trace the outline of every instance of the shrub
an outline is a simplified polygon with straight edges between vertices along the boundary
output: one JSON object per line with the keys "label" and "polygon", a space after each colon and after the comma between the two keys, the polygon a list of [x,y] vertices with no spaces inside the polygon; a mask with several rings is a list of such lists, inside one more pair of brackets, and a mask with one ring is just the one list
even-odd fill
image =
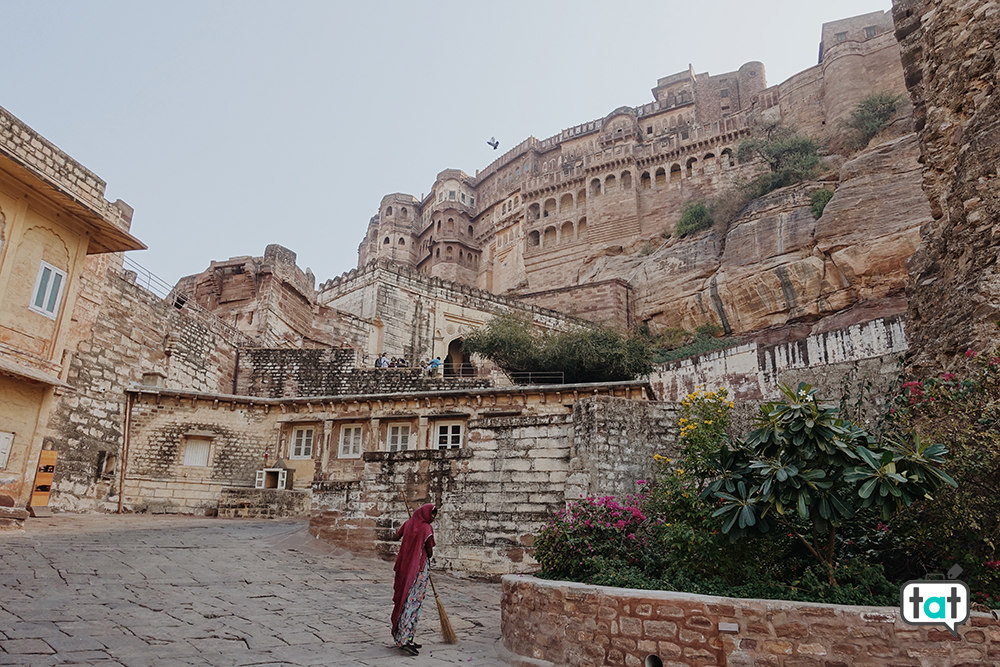
{"label": "shrub", "polygon": [[688,234],[707,229],[712,225],[713,220],[711,214],[705,204],[701,202],[689,201],[684,205],[682,214],[676,228],[676,233],[680,236],[684,236]]}
{"label": "shrub", "polygon": [[562,373],[566,383],[601,382],[628,380],[650,373],[653,366],[651,345],[642,335],[623,332],[607,326],[580,326],[566,332],[542,333],[536,330],[529,321],[507,314],[494,316],[483,328],[473,332],[464,339],[462,347],[470,353],[478,354],[491,360],[507,373]]}
{"label": "shrub", "polygon": [[892,405],[884,428],[893,437],[909,429],[915,430],[922,439],[948,442],[950,453],[944,468],[958,483],[958,488],[938,495],[903,513],[901,523],[886,528],[881,550],[884,560],[911,578],[919,578],[928,572],[943,572],[956,562],[965,568],[961,578],[969,584],[975,601],[1000,608],[1000,347],[981,355],[971,350],[965,353],[970,369],[963,374],[943,373],[937,377],[905,381]]}
{"label": "shrub", "polygon": [[857,103],[847,118],[842,123],[846,133],[842,139],[845,146],[850,150],[854,151],[865,147],[889,122],[896,115],[903,103],[905,97],[885,92],[878,92],[866,96]]}
{"label": "shrub", "polygon": [[825,189],[819,189],[812,193],[811,198],[811,211],[814,216],[814,218],[819,219],[822,215],[826,205],[832,198],[834,194],[833,191]]}
{"label": "shrub", "polygon": [[798,134],[789,126],[780,121],[764,121],[754,125],[751,136],[740,144],[737,155],[740,162],[747,162],[758,159],[764,162],[770,170],[742,186],[750,200],[755,199],[779,188],[794,184],[813,177],[819,165],[818,145],[815,140]]}
{"label": "shrub", "polygon": [[925,444],[914,434],[903,434],[899,439],[878,441],[862,429],[838,417],[839,408],[822,404],[810,386],[802,382],[795,390],[782,384],[783,400],[762,405],[757,421],[759,426],[731,451],[724,445],[714,457],[714,480],[704,489],[703,497],[721,502],[713,514],[721,520],[722,531],[735,540],[754,531],[766,533],[778,527],[793,534],[826,570],[830,586],[835,586],[837,527],[863,509],[874,509],[885,522],[899,509],[929,497],[943,484],[956,485],[953,479],[941,468],[947,448],[940,444]]}

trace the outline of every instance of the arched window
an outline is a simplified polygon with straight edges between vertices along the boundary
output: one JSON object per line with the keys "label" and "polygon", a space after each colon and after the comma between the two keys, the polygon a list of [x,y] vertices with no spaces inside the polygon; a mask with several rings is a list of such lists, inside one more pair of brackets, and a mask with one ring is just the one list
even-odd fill
{"label": "arched window", "polygon": [[676,163],[671,166],[670,175],[670,182],[679,182],[682,176],[682,172],[681,168],[679,164]]}
{"label": "arched window", "polygon": [[446,249],[446,259],[453,259],[454,255],[453,249],[451,246],[447,246]]}
{"label": "arched window", "polygon": [[606,177],[604,184],[604,192],[607,193],[614,191],[616,188],[616,178],[613,174]]}
{"label": "arched window", "polygon": [[538,231],[533,231],[528,234],[527,239],[527,247],[535,247],[539,246],[540,242],[540,235]]}
{"label": "arched window", "polygon": [[666,173],[663,167],[657,169],[655,173],[655,182],[657,186],[662,185],[666,183]]}
{"label": "arched window", "polygon": [[398,245],[404,246],[406,245],[405,240],[405,239],[401,237],[398,242]]}
{"label": "arched window", "polygon": [[447,222],[446,232],[452,234],[455,232],[455,226],[453,218],[449,218]]}
{"label": "arched window", "polygon": [[556,239],[557,235],[555,227],[551,226],[545,229],[543,244],[545,248],[551,247],[556,245]]}
{"label": "arched window", "polygon": [[631,189],[632,185],[632,174],[628,171],[624,171],[621,176],[621,187],[623,190],[627,190]]}
{"label": "arched window", "polygon": [[400,215],[403,219],[407,218],[408,213],[407,209],[404,206],[400,211]]}
{"label": "arched window", "polygon": [[600,180],[595,178],[591,182],[590,191],[592,196],[599,196],[601,192],[601,184]]}
{"label": "arched window", "polygon": [[555,214],[556,210],[556,202],[554,198],[550,198],[545,201],[544,206],[543,217],[548,217]]}
{"label": "arched window", "polygon": [[441,221],[439,220],[437,220],[436,225],[436,230],[439,231],[441,230]]}
{"label": "arched window", "polygon": [[565,193],[560,199],[560,203],[559,208],[560,212],[563,212],[573,208],[573,196],[569,193]]}
{"label": "arched window", "polygon": [[716,161],[714,153],[709,153],[704,156],[703,163],[703,167],[704,173],[709,174],[716,172]]}
{"label": "arched window", "polygon": [[692,157],[687,160],[686,165],[686,176],[689,178],[693,177],[695,168],[696,168],[698,160],[694,157]]}
{"label": "arched window", "polygon": [[390,241],[389,237],[386,237],[383,243],[384,244],[390,244]]}
{"label": "arched window", "polygon": [[561,243],[564,244],[569,243],[573,241],[573,226],[572,222],[565,222],[562,226],[560,231],[560,235]]}
{"label": "arched window", "polygon": [[721,153],[721,158],[723,167],[730,167],[730,168],[735,166],[735,162],[732,150],[726,147]]}
{"label": "arched window", "polygon": [[586,196],[586,189],[582,189],[578,191],[576,198],[575,205],[577,208],[585,204]]}
{"label": "arched window", "polygon": [[392,208],[390,205],[386,210],[386,214],[387,216],[391,216],[392,214]]}
{"label": "arched window", "polygon": [[436,248],[435,251],[435,257],[440,258],[440,248]]}
{"label": "arched window", "polygon": [[651,187],[651,183],[650,174],[644,171],[640,178],[640,185],[641,189],[648,189]]}
{"label": "arched window", "polygon": [[585,240],[587,233],[587,220],[584,216],[578,223],[576,232],[577,240]]}
{"label": "arched window", "polygon": [[467,232],[470,237],[474,235],[474,229],[472,225],[469,225],[468,228]]}

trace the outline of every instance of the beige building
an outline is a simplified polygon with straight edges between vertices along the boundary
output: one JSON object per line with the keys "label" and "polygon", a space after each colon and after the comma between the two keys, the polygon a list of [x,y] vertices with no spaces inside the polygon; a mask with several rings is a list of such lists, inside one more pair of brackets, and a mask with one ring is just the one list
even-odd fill
{"label": "beige building", "polygon": [[49,485],[34,486],[45,426],[56,393],[67,390],[64,353],[72,336],[71,317],[82,274],[89,270],[87,255],[142,249],[146,247],[128,232],[133,210],[123,202],[110,203],[103,198],[106,183],[0,107],[0,495],[8,496],[19,506],[46,504]]}

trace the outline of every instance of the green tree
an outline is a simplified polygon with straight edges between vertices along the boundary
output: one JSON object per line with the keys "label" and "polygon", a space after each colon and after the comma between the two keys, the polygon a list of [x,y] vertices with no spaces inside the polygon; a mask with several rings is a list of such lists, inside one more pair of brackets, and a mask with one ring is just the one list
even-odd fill
{"label": "green tree", "polygon": [[902,95],[897,95],[886,92],[878,92],[866,96],[857,103],[847,118],[841,122],[846,131],[843,142],[851,150],[857,150],[865,147],[878,132],[882,130],[899,111],[903,103],[904,99]]}
{"label": "green tree", "polygon": [[838,407],[821,405],[813,388],[803,382],[795,390],[783,385],[780,389],[785,399],[764,405],[756,419],[758,427],[732,449],[722,446],[713,460],[715,477],[702,494],[721,503],[713,515],[722,520],[722,530],[734,540],[754,531],[765,533],[779,525],[802,542],[815,559],[825,566],[831,587],[837,585],[834,577],[837,528],[863,508],[871,508],[885,520],[898,510],[930,495],[941,484],[957,485],[941,467],[947,450],[942,444],[925,445],[914,434],[900,441],[884,440],[879,443],[864,430],[838,417]]}
{"label": "green tree", "polygon": [[753,125],[751,137],[743,141],[738,148],[737,157],[743,163],[758,159],[764,162],[770,170],[752,181],[747,187],[751,199],[759,197],[776,189],[797,183],[814,176],[819,166],[818,144],[815,140],[798,134],[790,127],[781,121],[763,121]]}
{"label": "green tree", "polygon": [[624,333],[612,327],[599,325],[579,326],[565,332],[538,332],[529,321],[509,314],[502,314],[494,317],[482,328],[467,336],[463,342],[463,348],[469,352],[488,358],[509,374],[530,373],[562,373],[565,383],[602,382],[629,380],[653,371],[651,344],[642,336]]}

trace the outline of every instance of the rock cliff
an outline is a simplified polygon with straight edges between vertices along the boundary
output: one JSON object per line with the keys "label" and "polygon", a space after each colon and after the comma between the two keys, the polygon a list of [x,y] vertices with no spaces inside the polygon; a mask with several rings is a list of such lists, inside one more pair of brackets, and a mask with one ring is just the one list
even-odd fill
{"label": "rock cliff", "polygon": [[[922,191],[918,139],[912,132],[897,136],[882,137],[841,166],[836,180],[804,183],[780,190],[751,203],[722,236],[716,229],[684,238],[673,238],[647,255],[593,256],[577,279],[581,282],[613,278],[628,279],[633,288],[639,321],[648,321],[653,328],[678,327],[691,330],[706,322],[715,322],[734,335],[768,330],[793,328],[796,337],[824,331],[904,311],[908,260],[918,245],[921,226],[931,221],[930,208]],[[812,192],[823,187],[836,189],[821,218],[815,219],[810,209]]]}
{"label": "rock cliff", "polygon": [[909,262],[907,330],[911,343],[909,365],[918,372],[946,369],[964,359],[964,350],[988,348],[998,340],[997,320],[1000,315],[1000,277],[996,274],[1000,247],[1000,97],[996,95],[1000,25],[1000,5],[994,0],[894,0],[893,12],[907,86],[914,105],[914,115],[925,168],[923,184],[933,217],[923,228],[920,247]]}

